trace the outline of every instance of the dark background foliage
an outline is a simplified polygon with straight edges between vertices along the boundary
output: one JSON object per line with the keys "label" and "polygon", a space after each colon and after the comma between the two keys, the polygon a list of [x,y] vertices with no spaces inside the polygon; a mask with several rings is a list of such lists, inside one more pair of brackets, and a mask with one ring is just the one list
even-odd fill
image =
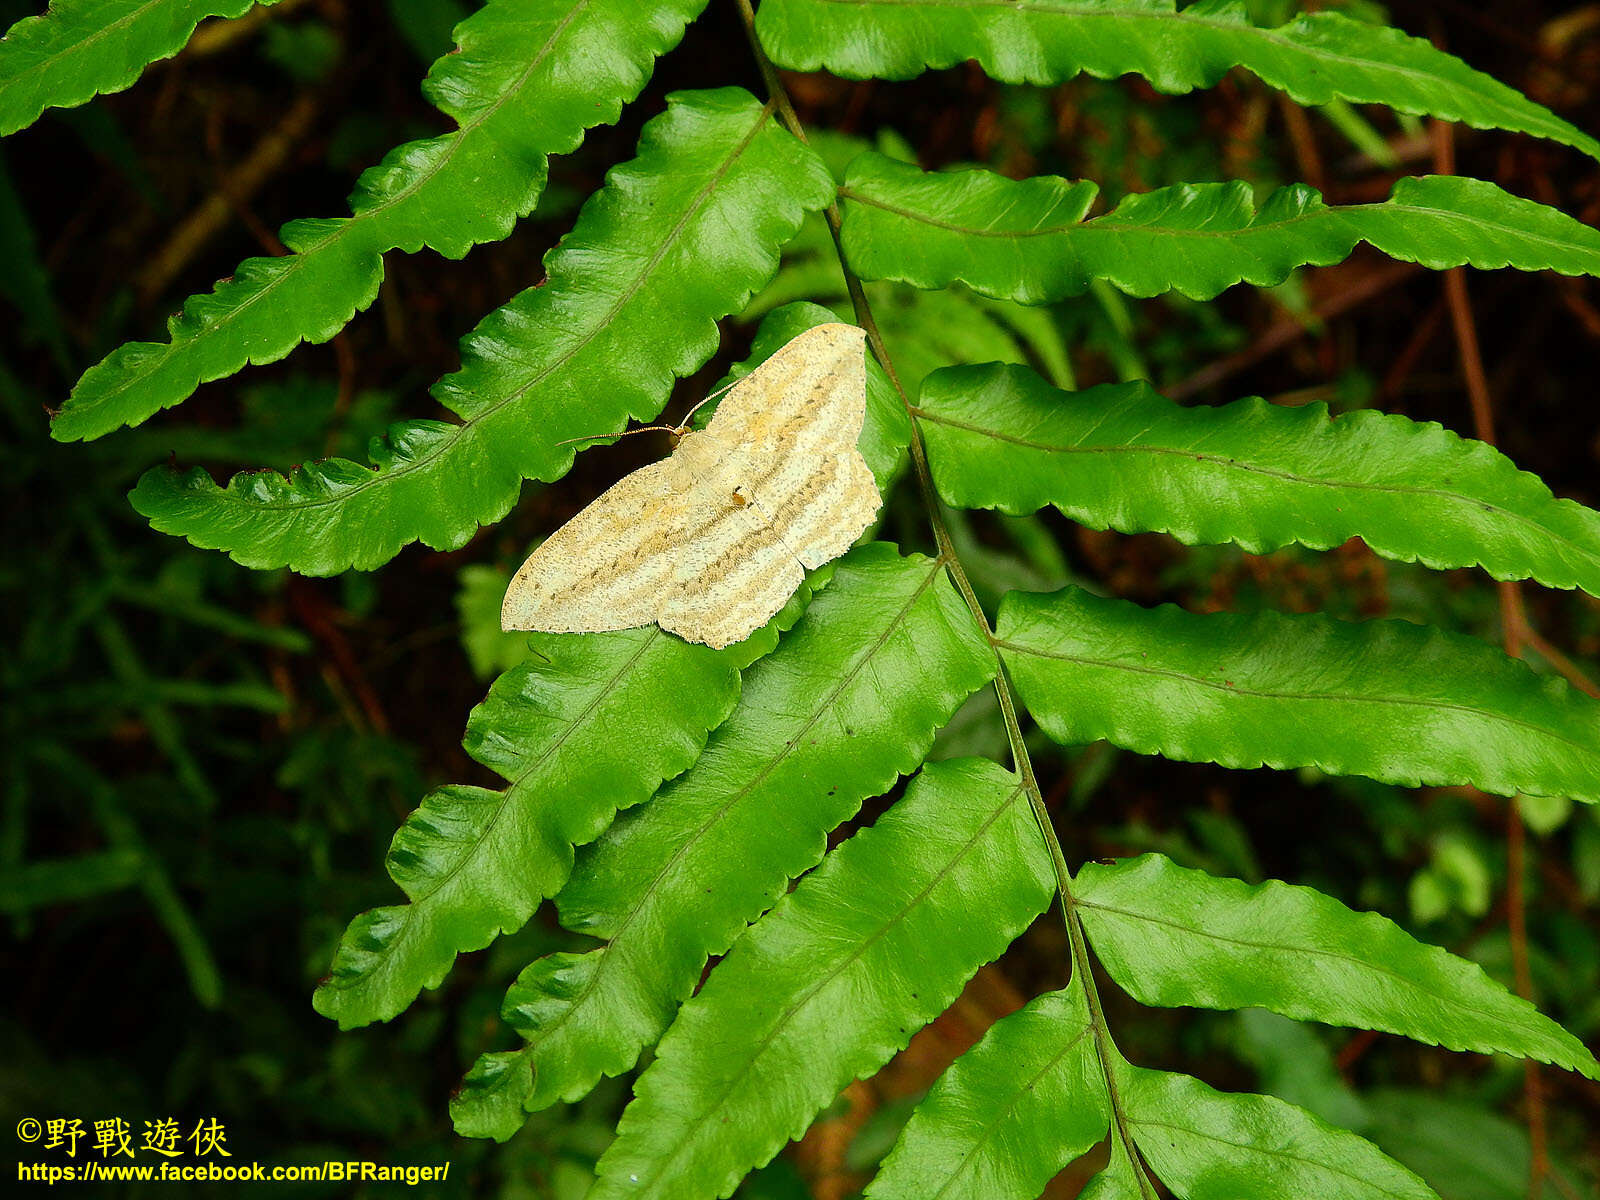
{"label": "dark background foliage", "polygon": [[[624,471],[660,452],[641,438],[584,458],[561,489],[529,489],[512,518],[453,555],[410,548],[380,573],[324,580],[251,573],[148,530],[123,497],[140,470],[168,455],[222,469],[355,452],[392,415],[432,415],[426,385],[457,366],[457,341],[483,314],[541,278],[540,259],[670,90],[722,81],[760,88],[731,5],[714,3],[621,121],[554,164],[546,200],[509,240],[457,261],[391,254],[380,299],[332,342],[202,389],[182,412],[88,446],[49,443],[45,418],[83,368],[125,339],[156,335],[167,312],[247,256],[282,251],[273,232],[287,218],[337,213],[356,174],[393,144],[443,127],[416,85],[465,7],[452,0],[284,0],[274,9],[204,28],[189,49],[125,93],[46,118],[0,146],[0,387],[6,543],[1,857],[10,985],[0,1025],[0,1093],[15,1116],[220,1118],[238,1159],[452,1162],[451,1191],[555,1198],[579,1194],[625,1094],[619,1086],[538,1118],[504,1148],[456,1140],[444,1104],[465,1066],[495,1035],[495,1005],[516,966],[565,936],[546,920],[459,964],[445,985],[392,1025],[339,1035],[308,1001],[347,918],[394,895],[379,866],[390,835],[430,783],[490,780],[458,747],[462,724],[507,645],[492,628],[499,575],[527,546]],[[1509,900],[1505,804],[1483,795],[1168,763],[1094,748],[1067,757],[1041,743],[1039,766],[1069,854],[1080,860],[1150,849],[1247,879],[1285,877],[1388,914],[1509,981],[1521,905]],[[1105,199],[1186,179],[1308,180],[1340,204],[1383,197],[1396,173],[1434,171],[1437,143],[1383,113],[1354,114],[1389,143],[1398,164],[1366,157],[1325,114],[1304,114],[1237,72],[1217,90],[1167,99],[1135,80],[1026,91],[957,68],[895,85],[791,78],[810,123],[867,137],[898,133],[928,167],[963,161],[1100,180]],[[1212,306],[1091,296],[1049,310],[1084,385],[1139,369],[1175,396],[1208,403],[1246,394],[1385,409],[1473,429],[1441,276],[1361,253],[1267,293],[1237,287]],[[1294,1030],[1259,1016],[1144,1011],[1118,1025],[1142,1062],[1191,1068],[1220,1085],[1313,1096],[1422,1170],[1449,1200],[1522,1195],[1526,1102],[1521,1068],[1372,1036]],[[1328,555],[1181,548],[1163,537],[1086,533],[1058,520],[973,520],[964,531],[979,586],[1053,586],[1068,576],[1149,604],[1409,616],[1500,640],[1496,590],[1483,576],[1384,565],[1356,542]],[[1600,295],[1594,282],[1497,272],[1469,279],[1503,449],[1562,495],[1600,506],[1594,402]],[[855,1085],[799,1146],[744,1194],[845,1197],[884,1149],[920,1090],[991,1022],[1061,975],[1059,931],[1041,924],[871,1085]],[[1590,131],[1600,129],[1600,5],[1527,0],[1390,4],[1391,22],[1429,37]],[[1525,924],[1533,988],[1544,1009],[1586,1039],[1600,1033],[1600,825],[1591,813],[1530,809]],[[1459,168],[1600,225],[1600,175],[1576,154],[1550,142],[1456,130]],[[1557,1196],[1594,1195],[1596,1092],[1573,1075],[1543,1073]],[[1600,653],[1600,609],[1589,599],[1527,588],[1534,627],[1592,673]],[[990,706],[976,700],[946,735],[946,749],[1003,746]],[[724,355],[683,389],[697,395],[748,339],[733,325]],[[919,518],[911,504],[890,514],[890,533],[915,543]],[[1295,6],[1263,0],[1258,16],[1281,20]],[[32,6],[4,0],[6,24]]]}

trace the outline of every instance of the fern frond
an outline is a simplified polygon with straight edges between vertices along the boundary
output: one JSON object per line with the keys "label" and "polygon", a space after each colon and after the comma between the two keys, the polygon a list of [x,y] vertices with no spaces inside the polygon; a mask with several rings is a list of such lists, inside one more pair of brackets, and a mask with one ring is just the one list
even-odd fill
{"label": "fern frond", "polygon": [[1180,867],[1161,855],[1148,854],[1112,865],[1092,863],[1082,868],[1074,894],[1096,956],[1119,985],[1142,1003],[1163,1007],[1264,1008],[1296,1019],[1391,1032],[1454,1050],[1503,1053],[1550,1063],[1600,1079],[1600,1064],[1578,1039],[1492,979],[1477,964],[1419,942],[1387,918],[1372,912],[1356,913],[1320,891],[1273,881],[1257,886]]}
{"label": "fern frond", "polygon": [[727,1196],[746,1172],[767,1161],[853,1079],[873,1072],[953,1000],[973,971],[999,955],[1055,895],[1053,870],[1019,778],[988,761],[965,759],[927,766],[895,806],[873,826],[845,842],[742,937],[669,1029],[619,1125],[618,1137],[600,1161],[591,1198]]}
{"label": "fern frond", "polygon": [[1220,1092],[1189,1076],[1123,1065],[1117,1072],[1119,1096],[1140,1154],[1163,1182],[1186,1200],[1281,1200],[1285,1197],[1317,1197],[1332,1200],[1440,1200],[1426,1183],[1364,1138],[1332,1126],[1304,1110],[1273,1097]]}
{"label": "fern frond", "polygon": [[[545,184],[548,155],[573,150],[589,126],[611,122],[648,79],[654,58],[674,46],[706,0],[492,0],[455,29],[458,49],[436,61],[423,86],[430,99],[460,125],[455,132],[402,145],[361,176],[350,199],[352,218],[293,221],[280,232],[290,256],[249,259],[210,294],[193,296],[170,322],[168,343],[127,343],[84,374],[52,424],[52,436],[63,441],[95,438],[182,402],[202,383],[281,358],[302,341],[325,342],[374,299],[382,279],[384,251],[431,248],[448,257],[461,258],[475,244],[505,237],[518,219],[532,211]],[[332,479],[347,485],[350,475],[333,472]]]}
{"label": "fern frond", "polygon": [[843,558],[832,580],[777,649],[745,673],[741,702],[690,770],[667,785],[650,803],[626,815],[582,855],[581,868],[557,899],[565,926],[609,941],[584,955],[556,955],[531,964],[506,996],[505,1017],[527,1041],[525,1048],[480,1059],[451,1107],[459,1133],[505,1139],[520,1127],[524,1113],[585,1094],[601,1076],[622,1073],[666,1029],[678,1004],[692,991],[709,956],[725,951],[741,930],[822,857],[828,832],[921,763],[937,730],[994,671],[994,661],[936,559],[900,556],[887,543],[870,543]]}
{"label": "fern frond", "polygon": [[1335,100],[1385,105],[1398,111],[1542,136],[1600,158],[1600,143],[1503,84],[1419,39],[1386,27],[1364,24],[1333,12],[1309,13],[1273,30],[1252,25],[1240,0],[1205,0],[1178,10],[1175,0],[1022,0],[1001,4],[986,0],[763,0],[756,25],[768,54],[781,66],[804,71],[824,68],[844,77],[903,79],[973,59],[992,77],[1009,83],[1053,84],[1085,72],[1100,79],[1138,73],[1159,91],[1176,94],[1213,86],[1233,67],[1242,67],[1302,104],[1319,105]]}
{"label": "fern frond", "polygon": [[1077,986],[1037,997],[1022,1009],[994,1023],[979,1042],[948,1068],[907,1122],[895,1146],[864,1194],[868,1200],[1036,1200],[1056,1174],[1107,1135],[1110,1113],[1106,1084],[1097,1056],[1083,989]]}
{"label": "fern frond", "polygon": [[931,172],[868,151],[852,162],[843,191],[843,246],[853,268],[866,279],[892,279],[928,289],[961,282],[986,296],[1036,304],[1080,294],[1099,278],[1133,296],[1149,297],[1174,289],[1195,300],[1209,299],[1237,283],[1274,287],[1299,266],[1336,264],[1363,240],[1392,257],[1438,269],[1466,265],[1600,276],[1600,231],[1546,206],[1511,195],[1485,181],[1455,176],[1402,177],[1386,202],[1328,207],[1316,191],[1300,183],[1277,189],[1258,209],[1247,182],[1183,184],[1125,198],[1112,212],[1085,221],[1098,190],[1094,184],[1044,175],[1017,181],[979,169]]}
{"label": "fern frond", "polygon": [[1051,595],[1011,593],[1002,604],[997,629],[1007,664],[1028,709],[1053,739],[1072,746],[1102,739],[1137,752],[1239,768],[1313,766],[1334,774],[1357,774],[1404,786],[1469,784],[1504,795],[1527,793],[1600,801],[1600,702],[1471,638],[1394,620],[1354,623],[1274,613],[1193,615],[1168,604],[1151,610],[1069,588]]}
{"label": "fern frond", "polygon": [[513,506],[523,479],[555,480],[568,471],[576,451],[562,440],[619,430],[631,419],[652,419],[666,402],[674,376],[690,373],[717,347],[716,320],[737,310],[776,270],[778,249],[796,230],[804,209],[823,206],[833,191],[825,170],[801,143],[777,127],[770,111],[740,89],[674,94],[667,111],[645,126],[637,159],[611,171],[607,184],[586,203],[574,229],[546,259],[548,278],[487,317],[463,342],[464,367],[435,386],[434,396],[463,419],[459,424],[422,420],[399,423],[371,447],[372,467],[337,458],[302,466],[285,477],[272,472],[241,473],[220,488],[203,469],[154,468],[143,476],[130,499],[153,526],[256,567],[284,566],[313,575],[380,566],[411,540],[442,550],[461,547],[481,525],[499,520]]}
{"label": "fern frond", "polygon": [[1366,409],[1331,418],[1322,403],[1288,408],[1250,397],[1221,407],[1184,407],[1167,400],[1143,382],[1100,386],[1073,393],[1055,389],[1026,367],[990,365],[947,368],[927,377],[918,402],[935,484],[946,503],[1022,515],[1050,505],[1091,528],[1166,533],[1189,545],[1231,542],[1259,555],[1296,543],[1325,550],[1358,536],[1383,557],[1445,569],[1479,565],[1497,580],[1525,579],[1600,596],[1600,513],[1554,496],[1537,476],[1519,470],[1493,447],[1438,427]]}
{"label": "fern frond", "polygon": [[[254,6],[257,0],[53,0],[45,13],[19,20],[0,39],[0,137],[30,125],[46,108],[79,106],[97,95],[121,91],[132,85],[151,63],[173,56],[186,44],[199,22],[210,17],[234,18]],[[264,7],[277,0],[259,0]]]}
{"label": "fern frond", "polygon": [[770,625],[745,642],[720,651],[669,636],[656,627],[580,636],[533,634],[529,659],[501,676],[470,718],[463,744],[470,755],[508,781],[505,790],[450,785],[429,795],[396,834],[386,862],[390,873],[411,903],[376,909],[355,918],[343,938],[328,978],[314,994],[315,1008],[345,1028],[387,1019],[406,1008],[421,990],[439,986],[458,953],[478,949],[523,925],[542,900],[555,894],[571,874],[574,846],[590,842],[608,826],[618,810],[646,800],[662,782],[687,768],[699,754],[708,733],[732,712],[739,690],[739,668],[775,643],[777,632],[797,619],[805,600],[804,590]]}

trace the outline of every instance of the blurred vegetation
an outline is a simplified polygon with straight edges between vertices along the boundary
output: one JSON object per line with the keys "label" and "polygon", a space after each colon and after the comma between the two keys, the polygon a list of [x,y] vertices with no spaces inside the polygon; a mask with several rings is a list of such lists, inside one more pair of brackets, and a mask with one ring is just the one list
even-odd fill
{"label": "blurred vegetation", "polygon": [[[336,211],[355,174],[395,142],[440,128],[415,85],[468,6],[453,0],[289,0],[203,29],[190,48],[128,92],[48,117],[6,143],[0,163],[0,393],[7,543],[0,902],[14,982],[0,1026],[0,1093],[15,1116],[219,1117],[240,1159],[454,1162],[445,1195],[580,1196],[626,1092],[618,1085],[539,1116],[503,1148],[454,1138],[444,1100],[492,1032],[494,1010],[516,966],[568,938],[545,920],[469,959],[395,1024],[340,1035],[307,1000],[348,917],[393,896],[379,865],[392,832],[430,784],[488,780],[456,743],[489,678],[523,653],[495,620],[506,573],[551,514],[534,488],[512,520],[453,555],[409,549],[381,573],[320,580],[251,572],[148,530],[123,498],[139,471],[168,454],[222,468],[353,454],[395,414],[426,415],[425,383],[450,370],[470,320],[541,277],[539,258],[670,90],[697,83],[697,63],[748,59],[730,6],[698,23],[621,122],[553,166],[552,186],[532,220],[461,262],[393,255],[379,302],[331,343],[202,390],[184,413],[86,446],[51,444],[43,420],[81,370],[125,339],[154,333],[168,308],[244,256],[279,250],[270,231],[290,217]],[[1440,277],[1362,253],[1263,293],[1239,287],[1214,304],[1128,300],[1106,288],[1046,310],[881,286],[873,302],[910,375],[953,359],[1025,358],[1064,387],[1141,377],[1196,403],[1262,393],[1280,402],[1379,407],[1471,430]],[[1081,859],[1151,850],[1249,880],[1285,877],[1382,912],[1511,981],[1505,805],[1476,793],[1225,770],[1118,754],[1101,745],[1067,756],[1041,739],[1034,750],[1070,854]],[[935,166],[958,161],[1099,180],[1106,207],[1125,194],[1184,180],[1246,178],[1262,189],[1298,177],[1341,204],[1385,195],[1395,174],[1435,169],[1426,129],[1344,106],[1300,111],[1245,76],[1198,96],[1160,97],[1138,82],[1079,81],[1048,91],[1005,87],[960,68],[894,86],[804,76],[789,82],[837,164],[864,143]],[[1523,1067],[1267,1017],[1147,1011],[1120,1026],[1142,1062],[1195,1067],[1223,1086],[1265,1088],[1372,1136],[1455,1200],[1524,1195]],[[981,594],[1083,581],[1147,603],[1410,617],[1499,641],[1497,591],[1485,577],[1381,563],[1361,546],[1264,556],[1077,529],[1051,515],[1020,519],[954,514],[962,552]],[[1593,283],[1499,273],[1470,278],[1505,452],[1563,494],[1600,506],[1594,397],[1600,297]],[[846,1197],[939,1069],[1055,969],[1059,932],[1042,927],[976,980],[960,1003],[740,1195]],[[1588,130],[1600,129],[1600,5],[1506,0],[1379,5],[1353,0],[1335,6],[1430,36]],[[1527,802],[1526,935],[1537,1002],[1582,1038],[1600,1037],[1600,821],[1594,811]],[[1600,177],[1561,146],[1457,130],[1462,169],[1600,224]],[[1600,1101],[1580,1078],[1544,1072],[1557,1197],[1598,1195]],[[1526,590],[1533,627],[1593,677],[1600,657],[1600,606],[1581,596]],[[819,221],[807,226],[749,315],[843,286]],[[939,755],[1000,752],[1004,741],[991,698],[978,697],[943,735]],[[582,459],[574,476],[595,491],[654,452],[639,439]],[[927,537],[911,505],[887,514],[887,533],[914,547]],[[698,395],[748,340],[747,322],[683,395]],[[1255,17],[1275,24],[1306,3],[1258,0]],[[3,0],[6,24],[32,6]]]}

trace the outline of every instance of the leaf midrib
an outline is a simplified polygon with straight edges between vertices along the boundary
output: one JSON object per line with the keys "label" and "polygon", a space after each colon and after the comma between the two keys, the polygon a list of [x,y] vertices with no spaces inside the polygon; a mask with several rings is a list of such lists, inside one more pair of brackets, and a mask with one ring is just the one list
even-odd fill
{"label": "leaf midrib", "polygon": [[1093,455],[1134,454],[1173,457],[1204,462],[1222,468],[1310,487],[1436,498],[1491,512],[1512,524],[1519,524],[1571,549],[1578,558],[1593,562],[1597,558],[1595,552],[1582,546],[1560,531],[1516,511],[1488,501],[1440,488],[1316,478],[1211,453],[1164,446],[1124,444],[1105,446],[1074,446],[1045,443],[934,413],[918,406],[917,415],[931,423],[965,431],[996,441],[1047,454]]}
{"label": "leaf midrib", "polygon": [[[901,218],[964,237],[1019,240],[1041,237],[1067,236],[1075,232],[1105,232],[1177,239],[1241,239],[1257,233],[1271,234],[1307,221],[1343,222],[1356,219],[1356,214],[1374,212],[1381,216],[1410,216],[1469,223],[1483,230],[1486,236],[1501,235],[1566,252],[1597,253],[1595,249],[1474,214],[1390,199],[1362,204],[1329,206],[1318,197],[1318,206],[1289,217],[1263,222],[1257,219],[1262,209],[1257,207],[1246,225],[1230,229],[1176,228],[1159,224],[1119,221],[1116,208],[1098,217],[1029,229],[996,229],[962,224],[888,202],[847,187],[839,188],[840,198],[881,210]],[[1350,231],[1360,240],[1373,244],[1373,231],[1364,231],[1358,226]]]}
{"label": "leaf midrib", "polygon": [[1079,666],[1104,668],[1174,680],[1226,694],[1268,700],[1389,705],[1459,713],[1518,727],[1569,746],[1587,757],[1593,754],[1592,747],[1575,739],[1523,718],[1456,703],[1395,696],[1276,691],[1238,686],[1227,682],[1215,682],[1181,671],[1092,658],[1028,645],[997,637],[993,642],[997,647],[1025,655],[1072,663]]}
{"label": "leaf midrib", "polygon": [[929,1200],[942,1200],[957,1183],[1006,1118],[1021,1102],[1025,1095],[1031,1094],[1036,1084],[1094,1032],[1092,1023],[1086,1023],[1083,1029],[1076,1033],[1067,1044],[1051,1056],[1046,1063],[1023,1083],[1011,1091],[1004,1104],[995,1111],[993,1117],[984,1123],[968,1150],[949,1171],[947,1178]]}
{"label": "leaf midrib", "polygon": [[[151,9],[165,4],[169,0],[149,0],[144,4],[127,12],[123,16],[105,24],[95,31],[73,41],[54,53],[36,59],[33,63],[14,74],[0,86],[0,94],[31,74],[50,68],[57,63],[74,55],[83,48],[90,45],[136,21]],[[61,20],[60,15],[52,14],[47,10],[37,16],[44,20]],[[258,3],[269,4],[274,0],[251,0]],[[44,108],[52,107],[47,103]]]}
{"label": "leaf midrib", "polygon": [[[1506,1021],[1507,1014],[1486,1009],[1462,1001],[1452,994],[1437,990],[1382,964],[1346,952],[1290,942],[1266,942],[1220,933],[1203,926],[1191,925],[1173,919],[1084,898],[1079,894],[1077,906],[1171,929],[1177,933],[1248,949],[1278,954],[1279,962],[1291,955],[1328,959],[1362,968],[1388,977],[1410,990],[1414,990],[1447,1007],[1465,1011],[1493,1023]],[[1527,1012],[1518,1012],[1517,1017],[1527,1017]],[[1362,1017],[1363,1022],[1372,1019],[1369,1014]],[[1391,1022],[1393,1032],[1405,1032],[1395,1028]],[[1325,1020],[1320,1016],[1311,1019]]]}
{"label": "leaf midrib", "polygon": [[1261,1143],[1235,1142],[1208,1131],[1192,1128],[1172,1122],[1129,1115],[1128,1121],[1133,1125],[1156,1130],[1169,1129],[1237,1150],[1248,1151],[1294,1163],[1300,1164],[1369,1186],[1381,1187],[1383,1195],[1402,1200],[1415,1200],[1416,1192],[1396,1192],[1386,1186],[1375,1184],[1368,1175],[1355,1175],[1337,1165],[1314,1159]]}

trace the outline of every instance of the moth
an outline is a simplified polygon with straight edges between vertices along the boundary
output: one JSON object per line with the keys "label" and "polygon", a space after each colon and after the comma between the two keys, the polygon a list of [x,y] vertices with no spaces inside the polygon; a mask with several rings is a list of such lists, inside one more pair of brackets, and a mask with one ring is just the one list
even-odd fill
{"label": "moth", "polygon": [[797,589],[805,573],[845,553],[881,507],[877,484],[857,445],[865,417],[864,332],[850,324],[830,323],[814,327],[791,340],[728,391],[703,431],[676,429],[672,455],[627,475],[545,540],[518,569],[503,598],[502,629],[559,632],[611,631],[655,623],[687,640],[719,648],[742,640],[768,621]]}

